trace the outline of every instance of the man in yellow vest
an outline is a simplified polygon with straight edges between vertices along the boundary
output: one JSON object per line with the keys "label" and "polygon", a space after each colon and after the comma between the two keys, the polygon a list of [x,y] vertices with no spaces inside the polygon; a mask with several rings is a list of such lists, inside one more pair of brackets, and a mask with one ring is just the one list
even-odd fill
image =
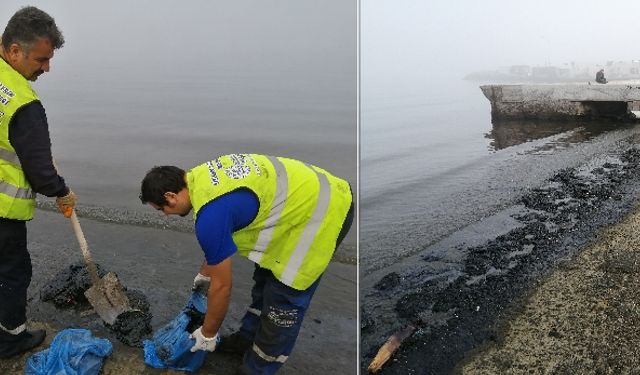
{"label": "man in yellow vest", "polygon": [[49,71],[54,51],[63,45],[64,40],[53,19],[46,13],[34,7],[25,7],[16,12],[9,21],[2,35],[0,50],[0,352],[0,358],[7,358],[21,353],[39,345],[45,337],[45,330],[26,330],[26,315],[27,289],[31,281],[32,269],[30,256],[27,247],[26,221],[31,220],[34,214],[36,193],[57,198],[57,204],[65,216],[70,215],[77,199],[53,166],[48,125],[44,109],[29,81],[35,81],[42,74]]}
{"label": "man in yellow vest", "polygon": [[231,256],[236,252],[255,262],[254,281],[251,305],[243,318],[240,330],[220,341],[220,350],[244,353],[240,374],[271,374],[281,367],[293,349],[305,313],[322,274],[328,265],[335,249],[347,233],[353,220],[354,206],[350,187],[347,182],[318,167],[294,159],[253,154],[233,154],[221,156],[186,171],[174,166],[153,167],[142,180],[140,200],[169,215],[185,216],[193,209],[196,236],[205,256],[205,261],[194,281],[194,288],[208,290],[208,308],[203,325],[192,333],[195,343],[191,351],[202,350],[214,351],[218,345],[218,333],[228,308],[232,281]]}

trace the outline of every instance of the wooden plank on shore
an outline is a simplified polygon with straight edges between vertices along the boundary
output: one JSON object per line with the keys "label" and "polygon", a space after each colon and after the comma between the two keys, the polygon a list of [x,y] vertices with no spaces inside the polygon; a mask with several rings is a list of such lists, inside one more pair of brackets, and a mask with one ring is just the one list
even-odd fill
{"label": "wooden plank on shore", "polygon": [[375,373],[379,371],[386,362],[390,359],[392,355],[399,347],[403,341],[407,338],[415,331],[415,327],[412,325],[408,325],[403,329],[393,334],[385,343],[380,349],[368,367],[368,371],[371,373]]}

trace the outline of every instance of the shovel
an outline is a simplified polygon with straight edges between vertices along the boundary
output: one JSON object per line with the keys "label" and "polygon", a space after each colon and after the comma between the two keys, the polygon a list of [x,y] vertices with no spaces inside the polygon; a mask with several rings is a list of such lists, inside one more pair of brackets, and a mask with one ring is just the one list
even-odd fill
{"label": "shovel", "polygon": [[84,294],[98,315],[109,325],[113,325],[119,315],[124,312],[132,310],[128,299],[121,284],[114,273],[110,272],[100,279],[96,266],[89,251],[87,243],[79,223],[75,210],[73,210],[70,218],[74,231],[83,254],[85,263],[92,282],[92,286]]}

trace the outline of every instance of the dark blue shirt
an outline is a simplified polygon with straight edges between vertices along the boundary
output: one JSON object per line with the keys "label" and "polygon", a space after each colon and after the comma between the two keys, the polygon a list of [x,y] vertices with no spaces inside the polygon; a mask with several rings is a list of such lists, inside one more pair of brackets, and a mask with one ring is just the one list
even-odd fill
{"label": "dark blue shirt", "polygon": [[232,234],[250,224],[258,214],[259,202],[254,193],[247,189],[239,189],[215,199],[203,206],[198,213],[195,224],[195,231],[197,239],[204,253],[208,265],[216,265],[232,255],[237,251],[237,247],[232,238]]}
{"label": "dark blue shirt", "polygon": [[24,106],[17,111],[12,119],[9,128],[9,140],[19,159],[23,171],[33,190],[48,197],[63,196],[67,194],[69,190],[63,178],[59,176],[53,164],[51,152],[51,144],[47,120],[44,108],[38,100]]}

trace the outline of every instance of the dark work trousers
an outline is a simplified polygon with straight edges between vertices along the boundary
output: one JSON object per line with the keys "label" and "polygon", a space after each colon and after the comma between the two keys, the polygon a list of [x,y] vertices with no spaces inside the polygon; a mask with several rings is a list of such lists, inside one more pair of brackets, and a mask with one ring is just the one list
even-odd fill
{"label": "dark work trousers", "polygon": [[[273,374],[282,366],[292,351],[301,327],[302,321],[317,287],[320,281],[320,276],[308,289],[301,291],[290,287],[277,280],[270,270],[259,267],[256,263],[253,279],[255,283],[252,289],[252,302],[242,321],[240,333],[254,343],[244,355],[241,371],[246,374]],[[336,247],[341,243],[349,230],[353,220],[354,208],[353,203],[343,224],[336,243]]]}
{"label": "dark work trousers", "polygon": [[14,330],[24,324],[26,319],[27,289],[30,283],[32,274],[32,268],[30,255],[27,249],[27,233],[25,221],[0,218],[0,323],[5,330]]}

